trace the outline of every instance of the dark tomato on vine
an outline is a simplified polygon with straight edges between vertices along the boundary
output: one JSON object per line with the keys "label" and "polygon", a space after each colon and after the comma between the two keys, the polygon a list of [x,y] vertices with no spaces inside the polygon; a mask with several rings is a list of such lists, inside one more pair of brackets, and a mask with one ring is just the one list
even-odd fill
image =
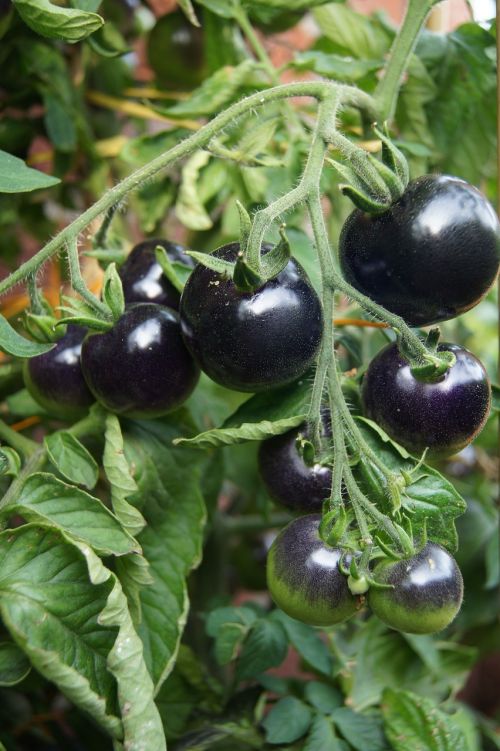
{"label": "dark tomato on vine", "polygon": [[[330,494],[332,476],[330,468],[320,463],[307,464],[299,449],[298,440],[300,435],[307,439],[308,433],[305,425],[280,435],[271,437],[262,442],[259,448],[258,461],[260,473],[271,498],[278,503],[294,511],[305,513],[321,512],[323,502]],[[325,432],[330,433],[329,426],[325,425]]]}
{"label": "dark tomato on vine", "polygon": [[164,247],[170,261],[180,263],[191,268],[195,265],[193,259],[185,253],[185,249],[180,245],[161,239],[151,239],[140,243],[135,246],[120,269],[120,274],[126,303],[141,302],[148,302],[163,305],[178,311],[180,299],[180,294],[164,274],[162,268],[156,259],[155,250],[158,246]]}
{"label": "dark tomato on vine", "polygon": [[147,44],[147,54],[149,63],[160,83],[168,87],[176,89],[193,89],[200,85],[204,80],[206,73],[205,57],[202,30],[192,25],[181,10],[160,17],[150,33]]}
{"label": "dark tomato on vine", "polygon": [[[290,383],[304,374],[315,358],[321,338],[322,326],[322,314],[320,301],[304,271],[297,261],[291,259],[283,271],[254,292],[240,292],[230,278],[198,264],[187,281],[181,299],[180,313],[183,336],[189,349],[204,372],[217,383],[234,390],[256,392]],[[213,255],[228,261],[236,261],[240,243],[231,243],[218,249]]]}
{"label": "dark tomato on vine", "polygon": [[269,591],[276,605],[293,618],[315,626],[330,626],[348,619],[362,607],[362,599],[351,594],[346,577],[339,568],[342,555],[342,551],[326,544],[319,536],[320,514],[312,514],[297,518],[286,526],[275,539],[269,551],[267,561],[267,579]]}
{"label": "dark tomato on vine", "polygon": [[364,294],[404,319],[409,325],[424,326],[452,318],[474,307],[488,291],[497,276],[500,260],[500,226],[496,214],[486,199],[477,189],[460,179],[447,176],[428,175],[412,181],[398,201],[382,214],[372,215],[356,210],[349,216],[342,229],[339,247],[341,269],[347,281]]}
{"label": "dark tomato on vine", "polygon": [[90,333],[83,342],[81,359],[83,372],[88,385],[97,400],[109,410],[129,417],[150,418],[161,416],[179,407],[192,392],[199,378],[199,370],[190,356],[182,340],[178,314],[169,308],[149,303],[138,303],[128,307],[112,329],[104,333]]}
{"label": "dark tomato on vine", "polygon": [[34,357],[25,361],[23,371],[26,387],[35,400],[51,414],[68,420],[72,420],[82,416],[93,402],[94,398],[85,381],[81,366],[81,353],[82,343],[87,333],[86,329],[74,325],[70,325],[63,336],[57,342],[55,347],[47,353]]}
{"label": "dark tomato on vine", "polygon": [[442,547],[434,543],[428,543],[421,551],[414,556],[397,561],[384,560],[375,566],[372,576],[376,582],[393,585],[393,588],[383,589],[371,587],[368,594],[368,604],[376,615],[389,626],[397,630],[409,633],[423,634],[441,631],[451,623],[460,609],[463,597],[463,582],[461,573],[453,557]]}
{"label": "dark tomato on vine", "polygon": [[467,350],[455,344],[440,344],[437,351],[452,351],[456,357],[456,363],[434,383],[417,380],[412,374],[409,365],[399,352],[396,345],[392,344],[381,350],[370,363],[363,380],[362,389],[362,398],[365,414],[386,431],[389,436],[413,453],[419,455],[426,447],[430,456],[447,456],[458,452],[470,443],[481,430],[488,416],[491,397],[491,388],[485,369],[479,360]]}

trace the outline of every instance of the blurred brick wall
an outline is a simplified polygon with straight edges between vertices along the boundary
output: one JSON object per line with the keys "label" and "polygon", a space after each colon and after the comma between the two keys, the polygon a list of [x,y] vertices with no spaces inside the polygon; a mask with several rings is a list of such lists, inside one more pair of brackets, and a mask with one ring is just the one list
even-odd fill
{"label": "blurred brick wall", "polygon": [[[433,22],[436,24],[439,30],[448,30],[469,19],[470,17],[465,0],[447,0],[435,8]],[[371,13],[375,11],[384,10],[397,22],[401,21],[406,5],[406,0],[350,0],[350,6],[360,12],[367,13]]]}

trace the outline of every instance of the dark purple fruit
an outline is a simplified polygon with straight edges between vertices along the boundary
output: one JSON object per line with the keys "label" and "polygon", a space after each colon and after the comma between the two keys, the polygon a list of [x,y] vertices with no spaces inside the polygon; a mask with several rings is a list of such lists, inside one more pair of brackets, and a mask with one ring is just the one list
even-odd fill
{"label": "dark purple fruit", "polygon": [[460,609],[463,597],[463,582],[461,573],[453,557],[438,544],[429,543],[415,556],[397,561],[385,560],[379,563],[372,573],[376,582],[393,585],[393,588],[382,589],[371,587],[368,594],[368,604],[375,614],[390,627],[407,633],[426,634],[440,631],[450,624]]}
{"label": "dark purple fruit", "polygon": [[398,201],[382,214],[372,216],[356,209],[347,219],[342,230],[339,248],[341,268],[346,280],[357,289],[392,312],[401,316],[409,325],[424,326],[456,317],[478,304],[496,279],[500,262],[500,226],[493,208],[478,190],[461,179],[448,176],[428,175],[412,181]]}
{"label": "dark purple fruit", "polygon": [[166,306],[178,311],[180,299],[180,293],[165,276],[162,269],[155,256],[155,249],[159,246],[165,249],[171,262],[178,262],[191,268],[195,265],[191,257],[186,254],[183,246],[161,239],[151,239],[140,243],[135,246],[120,269],[120,274],[126,303],[141,302],[148,302]]}
{"label": "dark purple fruit", "polygon": [[188,398],[198,381],[199,370],[187,351],[181,336],[178,313],[168,308],[148,303],[138,303],[128,307],[112,329],[104,333],[90,333],[83,343],[81,360],[84,376],[96,399],[111,411],[130,417],[141,418],[151,418],[160,416],[177,408]]}
{"label": "dark purple fruit", "polygon": [[87,333],[86,329],[71,324],[62,338],[58,340],[55,347],[47,353],[34,357],[25,361],[23,373],[26,387],[35,400],[52,415],[68,420],[72,420],[82,416],[93,402],[94,398],[86,383],[82,372],[80,359],[82,342]]}
{"label": "dark purple fruit", "polygon": [[323,502],[330,494],[332,477],[330,468],[319,463],[307,465],[296,444],[300,433],[307,439],[307,431],[305,425],[280,435],[269,438],[262,442],[259,449],[258,460],[260,473],[271,498],[278,503],[294,511],[305,513],[321,512]]}
{"label": "dark purple fruit", "polygon": [[[319,299],[302,267],[292,258],[283,271],[254,292],[240,292],[230,278],[198,264],[189,278],[182,294],[180,311],[182,330],[187,346],[202,369],[217,383],[238,391],[256,392],[288,384],[304,374],[316,356],[322,333],[322,313]],[[213,255],[228,261],[236,261],[240,243],[231,243],[218,249]]]}
{"label": "dark purple fruit", "polygon": [[471,442],[483,427],[489,413],[491,394],[491,387],[484,367],[476,357],[465,349],[455,344],[440,344],[437,351],[452,351],[456,357],[456,363],[437,382],[426,382],[418,380],[412,375],[409,364],[400,354],[396,345],[392,343],[380,351],[371,362],[363,379],[362,396],[365,414],[386,431],[389,436],[413,453],[419,454],[428,447],[430,456],[447,456],[458,452]]}
{"label": "dark purple fruit", "polygon": [[275,603],[285,612],[292,617],[314,626],[330,626],[350,618],[362,605],[362,599],[352,595],[348,587],[347,578],[338,567],[343,553],[339,548],[330,547],[319,537],[320,514],[314,514],[300,517],[291,522],[282,530],[273,543],[269,551],[267,561],[267,578],[269,591]]}

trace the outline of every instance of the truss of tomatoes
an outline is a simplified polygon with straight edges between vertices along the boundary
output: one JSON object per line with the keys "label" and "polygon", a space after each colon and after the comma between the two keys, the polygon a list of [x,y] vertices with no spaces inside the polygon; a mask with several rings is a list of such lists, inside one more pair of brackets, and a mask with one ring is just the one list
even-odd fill
{"label": "truss of tomatoes", "polygon": [[[172,261],[193,267],[192,260],[179,245],[153,238],[135,247],[120,270],[127,307],[113,328],[105,333],[92,333],[71,325],[53,350],[25,363],[25,384],[35,399],[53,413],[70,420],[85,412],[95,398],[111,411],[128,417],[154,418],[177,409],[194,390],[201,370],[218,383],[233,390],[257,392],[288,384],[304,375],[317,356],[323,325],[320,301],[302,267],[292,258],[280,273],[252,292],[241,292],[230,278],[199,264],[194,266],[181,296],[163,274],[154,250],[160,244]],[[345,223],[340,237],[339,258],[344,276],[355,288],[414,326],[426,326],[455,317],[477,305],[495,281],[500,264],[500,225],[492,207],[478,190],[456,177],[426,176],[411,182],[399,200],[383,213],[374,215],[355,209]],[[365,597],[350,589],[346,570],[350,559],[343,550],[326,544],[320,534],[321,507],[330,493],[331,469],[319,463],[307,465],[297,447],[298,429],[263,442],[258,456],[261,476],[273,500],[301,515],[280,532],[269,551],[267,573],[269,590],[276,604],[293,617],[316,626],[331,626],[352,616],[367,602],[376,615],[393,628],[412,633],[431,633],[445,628],[459,611],[463,594],[462,576],[454,559],[445,549],[429,541],[411,557],[384,559],[375,565],[371,576],[379,586],[371,587]],[[448,456],[467,446],[482,428],[488,416],[491,388],[484,367],[474,355],[458,345],[443,343],[437,349],[453,351],[457,362],[435,381],[417,379],[395,344],[388,345],[373,358],[362,381],[362,398],[365,414],[378,423],[392,438],[415,454]],[[213,252],[216,257],[233,263],[238,257],[239,243],[231,243]]]}

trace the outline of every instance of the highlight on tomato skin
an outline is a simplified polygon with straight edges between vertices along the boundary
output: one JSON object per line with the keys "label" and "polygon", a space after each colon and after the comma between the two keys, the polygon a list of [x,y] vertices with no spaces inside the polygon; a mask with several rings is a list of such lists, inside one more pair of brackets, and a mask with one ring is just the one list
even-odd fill
{"label": "highlight on tomato skin", "polygon": [[177,311],[151,303],[136,303],[127,307],[125,312],[110,330],[104,333],[90,333],[83,342],[81,360],[84,377],[95,398],[109,410],[125,416],[137,418],[154,418],[168,413],[179,407],[190,395],[198,382],[199,370],[183,343]]}
{"label": "highlight on tomato skin", "polygon": [[[321,303],[305,272],[298,262],[292,258],[281,272],[253,292],[241,292],[231,279],[200,264],[195,267],[186,284],[181,299],[180,311],[182,331],[187,347],[202,370],[214,381],[228,388],[238,391],[258,392],[288,384],[302,376],[312,364],[318,352],[323,326]],[[227,261],[236,261],[240,247],[239,243],[235,242],[223,246],[214,252],[215,256]]]}
{"label": "highlight on tomato skin", "polygon": [[310,625],[327,627],[345,621],[361,609],[364,600],[360,597],[352,595],[347,582],[347,578],[339,568],[343,553],[341,549],[327,545],[319,536],[320,514],[311,514],[299,517],[291,522],[278,534],[269,551],[267,559],[267,581],[270,594],[276,605],[292,617]]}
{"label": "highlight on tomato skin", "polygon": [[167,240],[152,238],[139,243],[133,247],[119,271],[126,303],[147,302],[166,306],[178,311],[180,300],[180,293],[164,274],[161,266],[156,259],[155,251],[157,247],[163,247],[172,263],[178,262],[192,269],[195,264],[192,258],[185,253],[185,248],[181,245]]}
{"label": "highlight on tomato skin", "polygon": [[428,543],[414,556],[397,561],[385,560],[376,565],[373,572],[373,578],[379,583],[393,586],[386,589],[371,587],[368,593],[368,603],[374,614],[392,628],[406,633],[425,634],[440,632],[451,623],[459,611],[463,600],[463,578],[455,560],[444,548],[434,543]]}
{"label": "highlight on tomato skin", "polygon": [[439,380],[426,382],[417,379],[412,375],[410,366],[400,353],[396,344],[387,345],[371,361],[364,376],[362,386],[362,398],[364,413],[386,431],[390,437],[418,457],[426,448],[430,457],[445,457],[457,453],[474,440],[484,426],[489,414],[491,399],[491,386],[484,366],[471,352],[456,344],[443,343],[438,346],[438,351],[452,351],[457,361]]}
{"label": "highlight on tomato skin", "polygon": [[497,276],[500,263],[500,224],[493,208],[481,192],[460,178],[443,175],[426,175],[411,181],[403,194],[385,213],[371,215],[357,209],[350,214],[342,229],[339,242],[339,258],[342,271],[347,281],[364,294],[403,319],[411,326],[425,326],[456,317],[477,305],[492,286]]}
{"label": "highlight on tomato skin", "polygon": [[48,352],[25,361],[23,367],[23,373],[25,385],[33,398],[52,415],[68,420],[73,420],[82,417],[95,400],[83,376],[81,365],[81,355],[82,343],[88,331],[84,328],[74,325],[69,325],[65,333],[56,343],[54,348]]}

